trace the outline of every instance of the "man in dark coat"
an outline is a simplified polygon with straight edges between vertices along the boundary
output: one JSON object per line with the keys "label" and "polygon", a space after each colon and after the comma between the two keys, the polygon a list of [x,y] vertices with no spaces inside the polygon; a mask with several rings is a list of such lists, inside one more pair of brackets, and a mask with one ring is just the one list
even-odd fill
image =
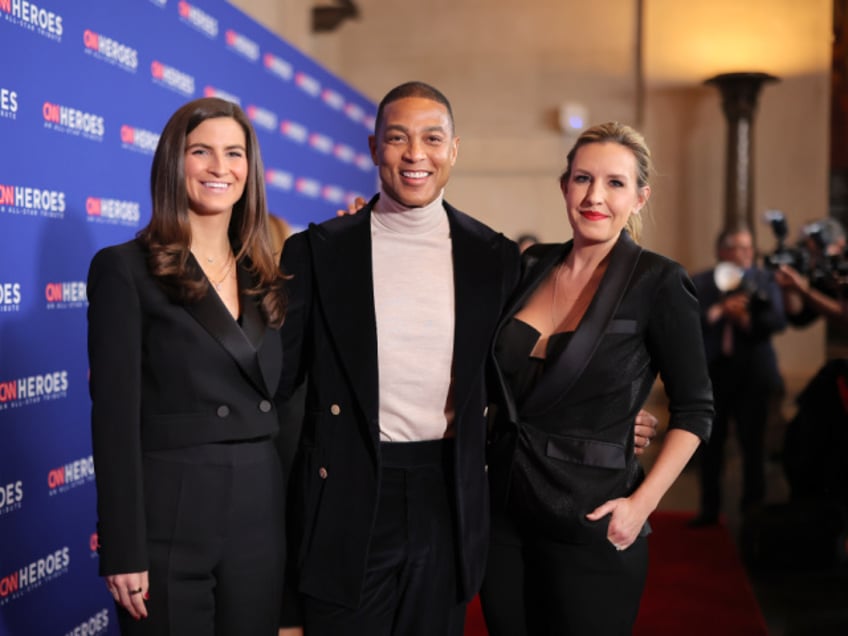
{"label": "man in dark coat", "polygon": [[370,150],[380,173],[381,190],[361,212],[312,226],[287,240],[282,259],[283,269],[294,277],[289,281],[290,304],[284,328],[286,381],[291,386],[308,377],[302,438],[292,474],[293,553],[306,628],[311,635],[378,634],[462,634],[466,604],[479,588],[485,565],[489,527],[487,478],[485,460],[486,416],[485,365],[492,332],[518,277],[518,249],[511,241],[443,201],[443,191],[459,149],[450,104],[438,90],[416,81],[393,89],[380,104]]}
{"label": "man in dark coat", "polygon": [[700,449],[701,513],[689,524],[695,527],[716,524],[721,510],[721,475],[729,421],[733,420],[743,462],[743,489],[740,506],[744,512],[759,505],[765,496],[765,431],[771,398],[783,388],[771,337],[787,326],[780,291],[771,272],[755,267],[752,235],[746,227],[722,231],[717,240],[718,267],[693,275],[701,308],[704,344],[714,392],[716,414],[709,442]]}

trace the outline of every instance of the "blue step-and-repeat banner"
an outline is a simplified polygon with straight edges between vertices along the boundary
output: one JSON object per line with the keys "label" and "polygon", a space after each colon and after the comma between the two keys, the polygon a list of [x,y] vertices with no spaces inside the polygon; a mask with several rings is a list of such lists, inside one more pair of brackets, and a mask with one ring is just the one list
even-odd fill
{"label": "blue step-and-repeat banner", "polygon": [[91,453],[86,338],[86,278],[89,261],[98,248],[127,240],[146,224],[150,215],[149,170],[159,134],[170,115],[184,102],[211,94],[238,102],[253,122],[261,146],[270,209],[296,227],[330,217],[356,195],[368,196],[375,190],[376,174],[367,149],[367,136],[373,128],[375,104],[223,0],[0,0],[0,635],[27,636],[118,634],[113,602],[97,572],[94,471]]}

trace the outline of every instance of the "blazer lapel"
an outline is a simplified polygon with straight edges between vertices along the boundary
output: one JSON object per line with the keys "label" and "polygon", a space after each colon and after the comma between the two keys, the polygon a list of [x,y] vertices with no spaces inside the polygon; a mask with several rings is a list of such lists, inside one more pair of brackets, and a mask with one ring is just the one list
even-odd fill
{"label": "blazer lapel", "polygon": [[453,360],[453,395],[455,414],[460,414],[465,401],[471,392],[472,384],[490,343],[488,335],[501,310],[500,277],[497,273],[503,265],[495,256],[491,242],[484,240],[453,207],[445,203],[450,226],[452,246],[455,306],[455,326]]}
{"label": "blazer lapel", "polygon": [[370,219],[376,196],[360,212],[337,223],[310,226],[310,237],[316,293],[337,353],[372,430],[373,439],[378,439],[378,374],[376,321],[374,305]]}
{"label": "blazer lapel", "polygon": [[241,322],[241,329],[253,348],[265,386],[269,393],[274,393],[279,383],[282,371],[280,351],[281,347],[280,341],[275,337],[269,344],[268,337],[276,332],[267,326],[261,314],[259,297],[245,293],[254,285],[254,280],[246,267],[239,267],[238,276],[242,311]]}
{"label": "blazer lapel", "polygon": [[[244,293],[252,284],[251,275],[240,262],[237,271],[243,316],[246,328],[242,329],[233,318],[217,294],[211,289],[200,301],[186,305],[186,309],[194,318],[231,356],[255,386],[267,396],[269,392],[258,359],[255,347],[252,341],[260,342],[264,333],[265,327],[258,309],[255,298]],[[251,333],[250,339],[246,333]]]}
{"label": "blazer lapel", "polygon": [[502,321],[501,326],[507,322],[525,303],[551,270],[564,259],[573,246],[573,240],[562,245],[558,245],[537,257],[531,256],[525,257],[524,270],[518,292],[514,294],[509,302]]}
{"label": "blazer lapel", "polygon": [[590,361],[627,288],[641,253],[641,247],[634,243],[627,232],[623,231],[612,250],[608,267],[597,291],[579,325],[562,353],[546,370],[521,407],[521,414],[529,416],[540,415],[550,410],[566,396]]}
{"label": "blazer lapel", "polygon": [[555,245],[537,257],[533,255],[524,255],[521,281],[517,290],[508,303],[505,310],[492,342],[492,354],[493,366],[504,400],[510,421],[515,423],[519,422],[518,408],[512,393],[507,384],[496,358],[493,354],[495,342],[504,326],[526,302],[553,267],[563,260],[572,247],[574,241],[569,241],[562,246]]}

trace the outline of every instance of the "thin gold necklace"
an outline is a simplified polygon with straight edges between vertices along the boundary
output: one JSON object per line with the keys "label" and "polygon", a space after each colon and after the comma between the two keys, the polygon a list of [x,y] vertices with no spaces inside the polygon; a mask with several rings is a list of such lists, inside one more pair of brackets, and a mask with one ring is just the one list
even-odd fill
{"label": "thin gold necklace", "polygon": [[231,258],[227,260],[223,275],[217,282],[207,275],[208,280],[209,280],[217,292],[220,292],[222,286],[229,276],[231,272],[233,265],[235,262],[235,258],[230,254]]}
{"label": "thin gold necklace", "polygon": [[559,284],[560,275],[564,265],[564,261],[558,264],[554,277],[551,306],[551,333],[558,327],[555,317],[556,313],[557,293]]}

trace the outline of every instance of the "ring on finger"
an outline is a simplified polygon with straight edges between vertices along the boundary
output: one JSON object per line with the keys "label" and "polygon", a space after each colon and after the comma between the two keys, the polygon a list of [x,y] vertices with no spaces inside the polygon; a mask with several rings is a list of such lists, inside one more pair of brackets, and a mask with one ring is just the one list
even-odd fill
{"label": "ring on finger", "polygon": [[129,590],[128,593],[130,596],[140,594],[143,592],[143,588],[140,587],[140,588],[133,590]]}

